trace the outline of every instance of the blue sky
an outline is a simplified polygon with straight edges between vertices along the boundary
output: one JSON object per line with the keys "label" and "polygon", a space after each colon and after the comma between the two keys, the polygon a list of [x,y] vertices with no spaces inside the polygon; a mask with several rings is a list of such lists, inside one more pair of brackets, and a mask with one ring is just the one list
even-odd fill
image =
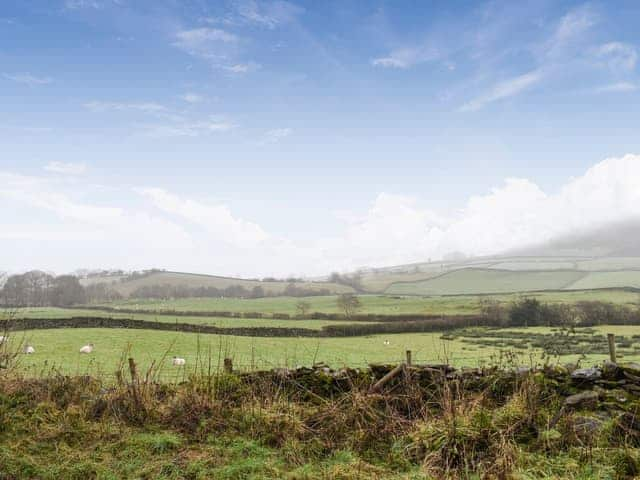
{"label": "blue sky", "polygon": [[[568,201],[564,192],[593,175],[594,166],[603,165],[604,204],[629,217],[639,213],[632,204],[639,179],[622,178],[636,171],[640,146],[637,115],[640,87],[638,60],[640,5],[637,1],[593,2],[332,1],[24,0],[0,5],[0,178],[6,186],[0,194],[0,248],[10,253],[0,271],[39,267],[63,272],[81,267],[167,268],[248,275],[315,273],[439,257],[455,249],[470,254],[494,253],[517,242],[539,241],[570,228],[584,228],[610,219],[611,209],[591,218],[593,189],[582,192],[584,204]],[[525,211],[535,228],[517,224]],[[549,199],[563,216],[549,215]],[[481,222],[500,222],[487,233]],[[523,210],[504,212],[509,203]]]}

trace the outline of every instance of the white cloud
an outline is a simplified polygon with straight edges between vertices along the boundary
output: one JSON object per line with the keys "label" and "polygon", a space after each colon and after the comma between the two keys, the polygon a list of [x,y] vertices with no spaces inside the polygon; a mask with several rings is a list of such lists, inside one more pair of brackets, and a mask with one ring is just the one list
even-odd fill
{"label": "white cloud", "polygon": [[0,192],[0,196],[11,199],[23,204],[44,209],[53,212],[61,218],[93,223],[107,221],[117,218],[122,214],[122,210],[118,208],[90,205],[74,201],[70,196],[62,192],[53,184],[45,179],[29,176],[0,172],[0,185],[4,185]]}
{"label": "white cloud", "polygon": [[286,1],[263,1],[259,3],[253,0],[244,0],[236,3],[237,12],[239,16],[247,22],[273,29],[281,25],[294,21],[300,14],[304,12],[303,8]]}
{"label": "white cloud", "polygon": [[429,257],[440,258],[449,252],[459,251],[469,255],[491,255],[528,245],[535,245],[562,235],[640,216],[640,155],[627,155],[621,158],[608,158],[589,169],[581,176],[570,180],[556,193],[545,192],[528,179],[507,179],[502,186],[491,189],[487,194],[471,197],[462,210],[441,216],[426,208],[418,207],[416,199],[381,193],[364,218],[350,221],[345,235],[325,242],[329,249],[325,254],[338,261],[349,262],[349,268],[365,265],[379,265],[423,261]]}
{"label": "white cloud", "polygon": [[594,88],[590,92],[597,93],[621,93],[632,92],[638,90],[638,85],[630,82],[616,82],[618,83],[613,83]]}
{"label": "white cloud", "polygon": [[[545,191],[529,179],[511,178],[484,194],[468,198],[461,209],[454,211],[437,211],[423,204],[427,200],[388,193],[379,194],[368,210],[344,220],[344,228],[325,238],[312,237],[296,242],[271,234],[261,225],[237,215],[232,204],[205,201],[159,188],[140,188],[135,193],[119,190],[108,204],[92,200],[93,189],[58,177],[42,178],[0,172],[0,233],[0,247],[8,260],[7,268],[19,269],[28,266],[66,271],[93,265],[128,268],[160,267],[223,274],[261,275],[297,273],[322,274],[335,270],[346,270],[365,265],[387,265],[437,259],[455,250],[470,255],[489,255],[529,245],[535,245],[573,232],[640,217],[640,155],[627,155],[620,158],[609,158],[593,166],[555,191]],[[38,248],[25,248],[24,241],[37,241]],[[302,218],[291,218],[292,229]]]}
{"label": "white cloud", "polygon": [[81,163],[62,162],[56,161],[52,161],[43,166],[46,171],[68,175],[80,175],[86,172],[86,165]]}
{"label": "white cloud", "polygon": [[535,70],[519,76],[514,77],[496,84],[487,92],[464,104],[459,111],[476,111],[481,109],[488,104],[514,96],[529,88],[542,80],[543,76],[541,71]]}
{"label": "white cloud", "polygon": [[198,103],[202,103],[205,99],[204,97],[198,94],[192,93],[186,93],[180,97],[183,100],[188,103],[194,104]]}
{"label": "white cloud", "polygon": [[168,124],[141,125],[143,133],[149,136],[156,137],[197,137],[231,131],[238,126],[228,121],[213,119],[208,120],[191,122],[176,122]]}
{"label": "white cloud", "polygon": [[545,38],[529,47],[534,56],[534,67],[527,73],[496,83],[486,91],[461,106],[458,111],[476,111],[496,101],[519,95],[544,80],[551,80],[560,73],[576,67],[573,63],[577,57],[582,57],[588,49],[585,43],[588,38],[588,32],[600,19],[589,4],[585,4],[569,11],[563,16],[559,20]]}
{"label": "white cloud", "polygon": [[5,73],[4,72],[3,77],[9,80],[19,83],[24,84],[30,87],[51,84],[53,81],[53,79],[49,77],[41,77],[35,76],[29,73],[17,73],[13,74]]}
{"label": "white cloud", "polygon": [[437,60],[441,58],[440,52],[436,48],[419,47],[405,47],[392,50],[387,56],[375,58],[371,60],[371,64],[378,67],[389,68],[407,69],[417,64]]}
{"label": "white cloud", "polygon": [[[163,258],[168,258],[193,248],[192,239],[183,228],[168,220],[141,210],[110,205],[101,205],[86,199],[93,193],[91,188],[78,183],[40,177],[21,175],[0,171],[0,210],[2,214],[0,222],[0,246],[3,251],[12,253],[11,258],[5,257],[5,265],[12,270],[21,270],[27,268],[41,268],[64,272],[74,270],[73,265],[99,266],[120,264],[125,268],[148,268]],[[11,213],[19,214],[11,224]]]}
{"label": "white cloud", "polygon": [[551,40],[553,45],[566,43],[579,36],[597,23],[598,17],[593,10],[590,5],[586,4],[579,7],[572,9],[561,18],[556,28],[553,36]]}
{"label": "white cloud", "polygon": [[214,24],[223,24],[235,26],[250,25],[271,29],[271,30],[295,21],[304,11],[302,7],[286,1],[280,0],[271,1],[261,0],[260,2],[253,0],[236,0],[231,5],[232,10],[221,18],[214,18],[210,17],[205,19],[208,22]]}
{"label": "white cloud", "polygon": [[254,62],[247,63],[238,63],[238,64],[222,66],[221,68],[231,73],[238,74],[243,74],[255,71],[260,69],[260,65]]}
{"label": "white cloud", "polygon": [[187,198],[183,198],[159,188],[141,188],[136,191],[150,200],[159,209],[187,220],[205,229],[209,234],[214,235],[216,239],[225,241],[243,248],[255,246],[269,237],[259,225],[234,217],[227,205],[211,205]]}
{"label": "white cloud", "polygon": [[99,9],[103,7],[103,2],[96,0],[65,0],[65,8],[72,10],[81,9]]}
{"label": "white cloud", "polygon": [[129,110],[138,111],[146,113],[160,113],[169,111],[166,107],[160,104],[152,102],[129,103],[115,102],[92,101],[84,104],[84,107],[91,111],[96,112],[119,111],[125,111]]}
{"label": "white cloud", "polygon": [[597,47],[594,51],[594,56],[599,60],[605,62],[608,66],[614,70],[630,71],[635,68],[638,58],[638,54],[636,49],[634,46],[620,42],[610,42]]}
{"label": "white cloud", "polygon": [[175,40],[173,44],[190,55],[211,60],[221,61],[228,58],[230,49],[239,42],[239,38],[234,34],[228,32],[222,29],[202,27],[193,29],[178,31],[175,35]]}
{"label": "white cloud", "polygon": [[276,128],[278,129],[273,129],[266,132],[263,139],[262,144],[270,143],[276,143],[289,136],[293,133],[293,129],[289,128]]}

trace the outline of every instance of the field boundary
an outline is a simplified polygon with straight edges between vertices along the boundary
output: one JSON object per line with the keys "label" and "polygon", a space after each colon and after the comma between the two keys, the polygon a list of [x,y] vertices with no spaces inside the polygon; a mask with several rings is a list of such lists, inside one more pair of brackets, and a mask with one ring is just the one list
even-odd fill
{"label": "field boundary", "polygon": [[154,330],[193,333],[258,337],[309,337],[313,338],[354,337],[378,334],[413,333],[422,333],[438,331],[444,331],[473,326],[480,326],[484,323],[481,316],[460,316],[440,317],[428,320],[418,320],[399,322],[386,322],[362,324],[328,325],[318,330],[305,328],[273,327],[218,327],[214,325],[203,325],[177,322],[173,323],[123,318],[78,316],[65,318],[17,318],[0,323],[0,331],[16,331],[50,329],[81,328],[104,328]]}
{"label": "field boundary", "polygon": [[327,320],[351,323],[356,322],[375,322],[384,323],[414,321],[426,321],[443,318],[475,316],[473,315],[452,315],[409,313],[392,315],[371,313],[355,314],[348,319],[344,314],[336,313],[313,312],[304,316],[281,313],[266,313],[246,311],[242,312],[224,311],[176,310],[164,309],[143,309],[102,306],[89,306],[77,305],[64,307],[69,310],[87,310],[136,315],[149,315],[182,317],[217,318],[231,318],[254,319],[303,321],[308,320]]}

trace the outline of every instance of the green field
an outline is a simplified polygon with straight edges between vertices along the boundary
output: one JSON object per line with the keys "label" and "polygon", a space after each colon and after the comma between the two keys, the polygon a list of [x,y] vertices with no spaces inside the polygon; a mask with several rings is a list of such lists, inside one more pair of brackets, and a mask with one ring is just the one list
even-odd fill
{"label": "green field", "polygon": [[609,288],[621,288],[625,287],[640,288],[640,271],[607,271],[549,270],[513,270],[483,269],[470,268],[450,272],[427,280],[393,283],[384,293],[400,295],[442,295],[485,294],[515,292],[528,292],[550,290],[579,290]]}
{"label": "green field", "polygon": [[[403,360],[406,350],[412,350],[415,363],[448,362],[457,366],[476,366],[497,361],[500,352],[511,351],[519,354],[519,363],[525,365],[542,360],[541,350],[533,348],[503,348],[497,345],[481,345],[458,339],[452,341],[442,339],[443,333],[395,334],[345,338],[270,338],[119,329],[54,329],[13,333],[12,343],[28,343],[36,349],[35,355],[20,355],[20,367],[34,375],[55,367],[66,373],[110,374],[114,372],[124,352],[128,351],[144,367],[167,356],[177,355],[187,360],[187,370],[193,370],[198,363],[208,365],[209,359],[216,369],[223,357],[233,358],[235,365],[242,370],[303,365],[310,365],[315,362],[324,362],[335,367],[348,366],[364,366],[370,363],[395,363]],[[617,337],[640,335],[640,326],[607,326],[594,329],[599,333],[614,333]],[[531,327],[527,329],[508,329],[503,331],[506,338],[511,332],[518,331],[528,334],[551,334],[553,330],[543,327]],[[163,370],[164,376],[183,375],[183,369],[166,365]],[[79,347],[93,342],[96,350],[90,355],[79,355]],[[583,361],[588,364],[604,360],[606,355],[586,355]],[[578,360],[579,355],[571,354],[559,358],[562,362]],[[639,354],[625,355],[625,360],[640,360]]]}
{"label": "green field", "polygon": [[[623,290],[585,290],[581,291],[531,292],[524,294],[437,296],[424,297],[418,296],[368,295],[359,295],[362,306],[358,313],[387,315],[404,314],[467,314],[480,313],[480,300],[491,299],[507,304],[523,296],[538,298],[541,302],[556,303],[573,303],[581,301],[600,301],[633,306],[640,302],[640,294]],[[255,299],[215,298],[193,298],[168,300],[138,299],[126,300],[105,304],[105,306],[132,309],[161,311],[166,310],[212,312],[212,311],[277,313],[296,314],[296,304],[302,300],[310,303],[310,312],[340,313],[336,303],[337,296],[315,296],[302,299],[291,297],[274,297]]]}
{"label": "green field", "polygon": [[571,289],[592,289],[610,287],[629,287],[640,288],[640,271],[610,271],[608,272],[591,272],[583,278],[577,281],[570,286]]}
{"label": "green field", "polygon": [[567,287],[587,274],[583,272],[557,270],[559,271],[514,271],[470,268],[470,269],[457,270],[425,281],[402,283],[395,283],[388,288],[386,293],[390,294],[429,295],[452,295],[482,293],[524,292],[539,290],[559,290]]}
{"label": "green field", "polygon": [[[160,271],[132,279],[124,278],[114,280],[113,276],[103,277],[104,281],[124,296],[129,296],[132,292],[141,287],[158,285],[157,286],[169,285],[176,287],[187,287],[191,288],[208,287],[222,289],[232,286],[241,286],[248,289],[261,286],[267,294],[281,294],[290,282],[284,281],[265,281],[242,279],[210,275],[176,272]],[[352,292],[353,288],[343,285],[326,282],[298,282],[296,286],[310,290],[328,289],[333,293]],[[82,280],[84,284],[92,284],[99,283],[101,277],[94,277]]]}

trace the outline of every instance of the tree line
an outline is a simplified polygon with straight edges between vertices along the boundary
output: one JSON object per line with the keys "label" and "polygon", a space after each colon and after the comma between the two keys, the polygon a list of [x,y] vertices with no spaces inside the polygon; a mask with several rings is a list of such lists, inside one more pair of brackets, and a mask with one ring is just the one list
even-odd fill
{"label": "tree line", "polygon": [[[99,282],[83,286],[75,275],[65,275],[55,276],[42,271],[33,270],[27,273],[9,276],[0,292],[0,305],[19,307],[68,306],[87,303],[101,303],[124,299],[123,295],[115,288],[113,283]],[[155,299],[164,300],[179,298],[218,298],[222,297],[239,298],[260,298],[274,296],[306,297],[310,296],[329,295],[333,293],[329,288],[309,288],[297,280],[288,282],[284,289],[276,292],[260,285],[249,287],[241,285],[230,285],[224,288],[208,287],[192,287],[184,285],[156,284],[138,287],[129,294],[127,298]]]}
{"label": "tree line", "polygon": [[76,276],[70,275],[55,276],[41,271],[31,271],[23,274],[10,276],[0,291],[0,304],[16,307],[69,306],[85,302],[87,298],[85,290]]}
{"label": "tree line", "polygon": [[218,288],[210,286],[206,287],[191,287],[183,285],[160,284],[141,286],[131,292],[130,298],[153,299],[196,298],[218,298],[222,297],[239,298],[260,298],[276,296],[305,297],[312,296],[331,295],[332,291],[328,288],[308,288],[302,285],[290,281],[282,291],[275,292],[258,285],[251,287],[246,287],[242,285],[230,285],[224,288]]}

